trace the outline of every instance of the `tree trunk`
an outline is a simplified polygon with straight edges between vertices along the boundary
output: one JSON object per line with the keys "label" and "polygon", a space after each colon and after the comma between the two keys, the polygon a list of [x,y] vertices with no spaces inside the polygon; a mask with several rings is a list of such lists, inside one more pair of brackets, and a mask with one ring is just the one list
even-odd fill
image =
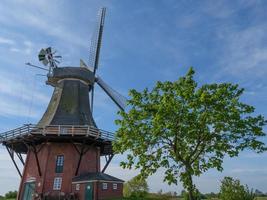
{"label": "tree trunk", "polygon": [[190,174],[190,169],[188,168],[186,168],[186,174],[188,182],[188,189],[189,199],[191,200],[195,200],[194,191],[194,187],[191,172]]}
{"label": "tree trunk", "polygon": [[192,180],[192,176],[190,174],[188,178],[189,182],[189,188],[188,186],[189,199],[191,200],[195,200],[194,195],[194,189]]}

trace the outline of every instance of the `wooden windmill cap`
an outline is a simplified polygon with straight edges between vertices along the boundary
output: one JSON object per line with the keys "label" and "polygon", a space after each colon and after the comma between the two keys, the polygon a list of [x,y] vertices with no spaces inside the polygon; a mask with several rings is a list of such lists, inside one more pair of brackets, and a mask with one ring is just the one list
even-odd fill
{"label": "wooden windmill cap", "polygon": [[89,70],[88,68],[82,67],[58,67],[53,69],[53,73],[48,78],[47,84],[49,84],[53,86],[55,86],[58,82],[59,81],[63,79],[78,79],[83,81],[90,85],[94,84],[95,80],[95,78],[94,73]]}

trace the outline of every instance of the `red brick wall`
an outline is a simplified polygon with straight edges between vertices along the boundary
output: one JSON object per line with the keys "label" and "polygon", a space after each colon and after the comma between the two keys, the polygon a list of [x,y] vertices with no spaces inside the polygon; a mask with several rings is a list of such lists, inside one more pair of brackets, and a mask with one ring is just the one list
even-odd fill
{"label": "red brick wall", "polygon": [[[102,187],[102,182],[94,182],[94,200],[104,200],[113,198],[122,197],[123,195],[123,184],[121,183],[117,183],[117,190],[113,190],[113,183],[109,182],[106,184],[108,184],[108,188],[107,190],[103,190]],[[79,199],[80,200],[85,200],[85,188],[87,183],[80,183],[80,189],[78,192],[76,189],[76,184],[73,184],[72,187],[72,191],[78,195]]]}
{"label": "red brick wall", "polygon": [[80,189],[78,190],[76,190],[76,184],[72,184],[72,192],[78,196],[79,200],[83,200],[85,197],[85,188],[86,184],[80,184]]}
{"label": "red brick wall", "polygon": [[[30,178],[36,178],[36,189],[37,193],[42,193],[44,194],[48,192],[53,193],[60,193],[58,192],[71,193],[72,191],[72,187],[71,183],[72,179],[75,175],[75,173],[78,163],[79,157],[78,153],[72,144],[68,143],[46,143],[46,144],[38,146],[37,151],[40,147],[41,149],[38,153],[38,157],[40,164],[42,175],[41,177],[39,176],[36,161],[34,154],[32,150],[28,152],[22,179],[20,194],[24,189],[24,183]],[[100,167],[100,156],[99,149],[95,147],[92,147],[83,155],[79,170],[78,175],[83,173],[90,172],[94,172],[99,171]],[[64,164],[63,173],[57,174],[55,173],[56,161],[57,155],[64,155]],[[60,191],[53,191],[53,183],[55,177],[62,177],[62,186]]]}
{"label": "red brick wall", "polygon": [[121,183],[117,183],[117,190],[113,190],[113,183],[111,182],[107,182],[108,186],[108,189],[107,190],[103,190],[102,187],[102,182],[98,182],[98,199],[101,200],[113,198],[122,197],[123,195],[123,184]]}

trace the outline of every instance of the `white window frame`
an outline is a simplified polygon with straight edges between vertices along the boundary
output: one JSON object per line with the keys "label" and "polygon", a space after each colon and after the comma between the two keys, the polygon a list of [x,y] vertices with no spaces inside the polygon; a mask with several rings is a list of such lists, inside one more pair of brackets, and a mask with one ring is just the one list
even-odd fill
{"label": "white window frame", "polygon": [[63,166],[64,164],[64,155],[57,155],[56,164],[58,166]]}
{"label": "white window frame", "polygon": [[76,184],[76,191],[79,191],[80,189],[80,184]]}
{"label": "white window frame", "polygon": [[[63,173],[64,167],[63,169],[64,165],[64,155],[57,155],[56,158],[56,165],[55,172],[58,173]],[[56,171],[59,169],[60,169],[60,171]]]}
{"label": "white window frame", "polygon": [[118,184],[117,183],[113,183],[113,190],[117,190],[118,188]]}
{"label": "white window frame", "polygon": [[108,183],[104,182],[102,184],[102,190],[107,190],[108,188]]}
{"label": "white window frame", "polygon": [[53,190],[61,190],[62,182],[62,177],[55,177],[54,180],[53,186]]}

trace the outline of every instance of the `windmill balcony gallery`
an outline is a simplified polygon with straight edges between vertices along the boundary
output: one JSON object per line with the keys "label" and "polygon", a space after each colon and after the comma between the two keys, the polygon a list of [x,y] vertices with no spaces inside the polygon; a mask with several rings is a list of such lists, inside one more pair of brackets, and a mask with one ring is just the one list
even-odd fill
{"label": "windmill balcony gallery", "polygon": [[[40,62],[49,68],[36,66],[29,63],[26,64],[47,71],[47,85],[54,87],[54,91],[50,101],[45,112],[37,124],[27,124],[21,127],[0,134],[0,143],[5,146],[21,178],[17,200],[48,199],[63,199],[96,200],[122,197],[123,184],[123,180],[116,178],[105,173],[105,171],[110,163],[114,155],[112,148],[112,142],[114,139],[114,134],[110,132],[102,130],[98,128],[93,117],[94,85],[96,82],[122,111],[124,108],[124,101],[122,97],[109,86],[96,74],[100,52],[100,47],[104,24],[104,20],[106,9],[102,8],[100,11],[96,30],[92,42],[89,65],[87,66],[84,61],[80,60],[80,66],[58,66],[61,56],[56,55],[56,51],[49,47],[41,50],[38,57]],[[105,162],[103,167],[100,166],[100,158],[105,157]],[[22,172],[18,166],[17,159],[24,167]]]}
{"label": "windmill balcony gallery", "polygon": [[36,136],[40,136],[38,137],[47,136],[63,136],[67,137],[69,136],[73,137],[80,136],[92,137],[96,139],[100,139],[110,141],[114,140],[114,133],[102,130],[97,128],[93,126],[83,125],[78,126],[76,125],[53,125],[42,127],[38,127],[37,125],[31,124],[25,124],[24,126],[5,132],[0,135],[0,140],[1,144],[6,142],[6,144],[10,141],[17,139],[23,136],[29,136],[27,137]]}

